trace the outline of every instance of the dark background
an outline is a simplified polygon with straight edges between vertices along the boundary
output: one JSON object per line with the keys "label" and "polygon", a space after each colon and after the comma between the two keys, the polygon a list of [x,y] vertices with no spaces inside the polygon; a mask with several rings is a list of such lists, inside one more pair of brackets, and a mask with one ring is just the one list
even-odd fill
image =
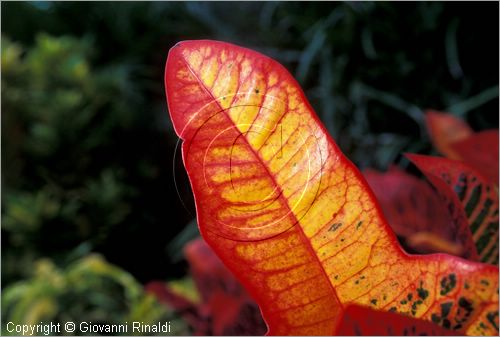
{"label": "dark background", "polygon": [[341,148],[358,167],[385,169],[393,162],[406,166],[402,152],[433,153],[423,121],[424,110],[430,108],[450,112],[467,120],[475,130],[498,128],[498,110],[499,36],[498,3],[421,2],[417,3],[351,2],[342,3],[262,2],[168,2],[81,3],[75,2],[2,2],[2,289],[32,279],[42,257],[63,273],[69,266],[92,253],[99,253],[110,263],[142,283],[154,280],[178,279],[187,273],[181,250],[187,240],[197,235],[191,191],[179,157],[173,159],[177,140],[169,119],[164,95],[163,72],[168,50],[178,41],[189,39],[218,39],[256,49],[283,63],[298,80],[319,116]]}

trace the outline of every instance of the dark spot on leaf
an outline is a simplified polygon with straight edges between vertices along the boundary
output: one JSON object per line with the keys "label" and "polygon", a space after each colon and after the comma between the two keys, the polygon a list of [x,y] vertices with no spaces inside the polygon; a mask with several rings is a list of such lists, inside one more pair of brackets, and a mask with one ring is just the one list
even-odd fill
{"label": "dark spot on leaf", "polygon": [[451,322],[447,319],[443,319],[443,327],[447,329],[450,329],[451,325]]}
{"label": "dark spot on leaf", "polygon": [[456,275],[452,273],[453,274],[449,274],[447,277],[443,277],[440,282],[441,286],[440,294],[443,295],[444,295],[448,294],[451,290],[455,288],[456,284]]}
{"label": "dark spot on leaf", "polygon": [[399,302],[403,305],[407,304],[407,300],[405,299],[403,300],[402,300]]}
{"label": "dark spot on leaf", "polygon": [[465,298],[464,297],[460,297],[458,302],[459,306],[464,308],[467,309],[472,309],[472,303]]}
{"label": "dark spot on leaf", "polygon": [[499,328],[499,327],[496,320],[494,319],[498,317],[498,312],[489,312],[487,315],[487,317],[488,321],[492,324],[495,329],[498,330]]}
{"label": "dark spot on leaf", "polygon": [[419,297],[425,300],[428,296],[429,292],[427,290],[423,289],[420,289],[422,290],[418,292]]}
{"label": "dark spot on leaf", "polygon": [[343,223],[334,223],[334,225],[333,223],[329,229],[329,231],[334,232],[343,225],[341,224]]}
{"label": "dark spot on leaf", "polygon": [[255,89],[255,93],[258,94],[260,92],[259,89]]}
{"label": "dark spot on leaf", "polygon": [[378,304],[377,303],[377,299],[371,299],[370,302],[374,305]]}
{"label": "dark spot on leaf", "polygon": [[451,308],[453,304],[453,302],[446,302],[441,304],[441,317],[445,318],[446,317],[449,315]]}
{"label": "dark spot on leaf", "polygon": [[408,301],[411,301],[412,299],[412,295],[413,297],[412,293],[409,293],[407,296]]}
{"label": "dark spot on leaf", "polygon": [[416,289],[419,297],[420,298],[424,300],[428,297],[429,293],[428,290],[427,290],[422,287],[423,283],[421,281],[420,286],[420,287]]}
{"label": "dark spot on leaf", "polygon": [[438,323],[436,324],[440,323],[441,319],[442,318],[438,315],[434,313],[431,315],[431,319],[434,323]]}
{"label": "dark spot on leaf", "polygon": [[359,229],[361,226],[363,222],[364,221],[359,221],[356,226],[356,229]]}
{"label": "dark spot on leaf", "polygon": [[395,307],[391,307],[389,310],[389,312],[396,312],[397,310],[397,308]]}
{"label": "dark spot on leaf", "polygon": [[415,316],[417,309],[418,306],[423,303],[422,300],[418,300],[414,302],[413,303],[411,308],[411,312],[413,316]]}

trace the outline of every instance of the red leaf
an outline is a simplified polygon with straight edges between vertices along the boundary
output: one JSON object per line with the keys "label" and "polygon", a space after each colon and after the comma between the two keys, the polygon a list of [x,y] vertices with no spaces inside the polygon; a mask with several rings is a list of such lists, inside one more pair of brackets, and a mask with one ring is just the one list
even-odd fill
{"label": "red leaf", "polygon": [[452,218],[446,210],[446,205],[427,183],[407,173],[396,166],[393,166],[385,173],[369,169],[365,171],[364,175],[377,198],[390,225],[397,235],[403,238],[415,250],[422,253],[437,252],[443,252],[460,255],[462,251],[461,245],[456,243]]}
{"label": "red leaf", "polygon": [[499,134],[498,130],[488,130],[476,133],[475,133],[464,139],[451,144],[452,149],[458,154],[459,158],[478,171],[482,173],[484,177],[495,183],[498,187],[499,179]]}
{"label": "red leaf", "polygon": [[185,246],[184,253],[189,263],[192,276],[202,300],[201,304],[195,304],[173,292],[161,282],[152,282],[145,288],[150,292],[156,295],[161,302],[180,312],[182,316],[193,328],[196,335],[261,335],[265,333],[267,327],[262,319],[259,308],[242,287],[239,283],[202,239],[197,239],[190,242]]}
{"label": "red leaf", "polygon": [[211,334],[218,335],[260,335],[265,333],[266,327],[261,317],[259,308],[242,287],[232,274],[202,239],[197,239],[188,243],[184,249],[185,255],[190,265],[193,278],[203,300],[204,306],[200,308],[212,323],[212,329]]}
{"label": "red leaf", "polygon": [[474,133],[473,131],[465,121],[448,113],[444,113],[432,110],[428,110],[425,115],[428,132],[435,147],[440,153],[451,159],[460,159],[459,155],[451,145],[456,142],[467,138]]}
{"label": "red leaf", "polygon": [[430,110],[426,112],[426,121],[428,130],[432,141],[437,150],[442,154],[451,159],[463,160],[469,165],[482,173],[485,177],[493,182],[498,186],[499,176],[499,135],[498,130],[488,130],[475,133],[465,121],[448,113],[444,113]]}
{"label": "red leaf", "polygon": [[467,219],[466,226],[457,229],[462,241],[469,250],[474,251],[473,255],[478,254],[480,261],[491,263],[498,263],[498,223],[499,219],[498,212],[498,190],[494,184],[482,176],[479,172],[462,162],[445,158],[410,154],[405,155],[424,173],[431,183],[435,186],[442,197],[448,200],[449,209],[453,210],[459,218]]}
{"label": "red leaf", "polygon": [[232,295],[240,296],[242,292],[241,285],[202,239],[197,239],[187,243],[184,249],[184,254],[190,266],[190,272],[192,276],[203,302],[208,302],[215,292],[226,292]]}
{"label": "red leaf", "polygon": [[435,335],[448,336],[457,335],[457,334],[440,326],[430,322],[391,312],[377,311],[369,308],[356,305],[351,305],[346,308],[340,325],[336,332],[337,335],[354,336],[399,336],[418,336],[427,335],[431,336]]}
{"label": "red leaf", "polygon": [[207,325],[200,317],[196,304],[170,290],[164,282],[157,281],[153,281],[146,284],[145,288],[146,292],[152,294],[162,303],[180,313],[181,317],[190,325],[194,328],[195,332],[202,333],[207,330]]}

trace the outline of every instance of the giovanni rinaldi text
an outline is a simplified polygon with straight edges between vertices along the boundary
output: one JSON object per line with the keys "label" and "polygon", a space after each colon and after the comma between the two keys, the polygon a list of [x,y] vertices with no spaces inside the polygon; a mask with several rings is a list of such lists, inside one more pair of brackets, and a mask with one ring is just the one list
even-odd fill
{"label": "giovanni rinaldi text", "polygon": [[114,333],[171,333],[171,322],[161,322],[150,324],[135,321],[133,322],[126,322],[122,324],[97,324],[90,322],[85,322],[75,323],[71,322],[61,323],[45,323],[41,322],[38,324],[17,324],[13,322],[7,322],[6,328],[9,333],[16,333],[20,335],[53,335],[57,333],[69,333],[77,331],[84,333],[97,333],[101,334]]}

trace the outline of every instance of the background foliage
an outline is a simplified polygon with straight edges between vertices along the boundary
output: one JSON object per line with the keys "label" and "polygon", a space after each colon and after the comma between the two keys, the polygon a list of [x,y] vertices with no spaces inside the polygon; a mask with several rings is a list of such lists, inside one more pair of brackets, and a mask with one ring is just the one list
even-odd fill
{"label": "background foliage", "polygon": [[[498,3],[382,3],[360,2],[333,3],[269,2],[192,2],[114,3],[18,2],[2,4],[2,319],[69,319],[63,313],[89,320],[116,322],[142,311],[143,320],[165,319],[171,313],[149,302],[140,284],[156,279],[176,279],[184,275],[187,268],[180,252],[184,243],[197,234],[190,189],[179,156],[174,157],[177,140],[169,120],[164,97],[163,72],[168,49],[179,40],[208,38],[228,41],[264,52],[284,64],[297,78],[323,122],[347,156],[361,168],[386,169],[393,160],[406,166],[401,152],[432,153],[423,122],[423,111],[428,108],[448,111],[467,120],[475,130],[498,128]],[[93,261],[109,268],[110,282],[94,281],[103,276],[91,268],[81,269]],[[22,308],[42,294],[46,297],[36,316]],[[89,297],[82,305],[81,290]],[[85,274],[74,279],[76,269]],[[59,278],[58,284],[49,282],[50,278]],[[44,290],[48,281],[52,290]]]}

